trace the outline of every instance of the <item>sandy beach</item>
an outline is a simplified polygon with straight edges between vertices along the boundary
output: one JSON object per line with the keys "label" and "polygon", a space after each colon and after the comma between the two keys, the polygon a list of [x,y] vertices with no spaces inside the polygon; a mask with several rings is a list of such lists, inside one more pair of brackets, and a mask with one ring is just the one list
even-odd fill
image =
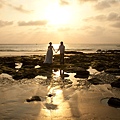
{"label": "sandy beach", "polygon": [[[39,70],[39,74],[34,77],[29,75],[29,78],[18,75],[14,76],[13,74],[13,70],[5,72],[5,66],[3,70],[3,62],[1,62],[1,66],[0,83],[0,120],[64,120],[120,120],[120,108],[113,107],[108,105],[108,101],[110,97],[120,98],[120,88],[112,87],[110,83],[118,79],[119,79],[119,75],[114,75],[107,73],[103,70],[99,71],[90,66],[85,70],[89,71],[89,76],[83,78],[79,77],[75,77],[76,73],[73,71],[73,67],[76,69],[80,69],[82,65],[74,65],[70,62],[71,58],[68,60],[69,57],[73,57],[70,55],[65,56],[66,64],[61,67],[58,58],[55,56],[53,65],[48,67],[47,65],[42,65],[43,57],[38,56],[34,56],[38,61],[39,58],[39,64],[34,66],[34,68]],[[27,67],[21,66],[18,65],[15,69],[18,73],[22,67],[27,71],[28,67],[31,75],[34,71],[30,72],[31,68],[32,70],[30,61],[26,61],[29,65],[25,65],[25,60],[21,62]],[[102,82],[98,84],[94,84],[88,81],[92,78],[99,78]],[[40,101],[34,100],[29,102],[26,100],[32,100],[30,99],[35,96],[40,97]],[[21,57],[15,57],[14,60],[20,63]],[[14,61],[10,56],[9,61],[10,63],[9,68],[10,68],[11,63],[10,61]],[[76,62],[78,57],[74,57]],[[87,57],[91,58],[89,53]],[[95,57],[97,55],[91,55]],[[85,60],[84,58],[84,63],[86,63]],[[87,64],[84,64],[84,68],[85,66]],[[28,58],[31,59],[28,55]],[[110,56],[112,57],[112,55],[108,55]],[[108,56],[106,57],[108,60]],[[3,59],[5,60],[8,58]],[[3,57],[1,60],[2,61]]]}

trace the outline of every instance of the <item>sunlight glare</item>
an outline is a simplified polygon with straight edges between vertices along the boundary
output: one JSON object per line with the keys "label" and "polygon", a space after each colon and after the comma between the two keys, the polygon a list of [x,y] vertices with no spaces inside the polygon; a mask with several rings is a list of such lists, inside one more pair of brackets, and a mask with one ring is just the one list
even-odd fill
{"label": "sunlight glare", "polygon": [[60,44],[53,44],[54,49],[58,50],[56,49],[58,49]]}
{"label": "sunlight glare", "polygon": [[63,7],[56,3],[52,4],[46,7],[45,16],[45,17],[48,21],[50,24],[55,25],[68,24],[70,19],[70,11],[67,7]]}

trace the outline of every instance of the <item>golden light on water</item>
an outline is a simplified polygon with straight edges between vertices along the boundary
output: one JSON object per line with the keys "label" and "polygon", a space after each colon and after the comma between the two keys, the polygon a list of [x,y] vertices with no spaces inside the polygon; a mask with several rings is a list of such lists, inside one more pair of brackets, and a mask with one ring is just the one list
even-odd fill
{"label": "golden light on water", "polygon": [[54,49],[58,50],[56,49],[58,49],[60,44],[53,44]]}

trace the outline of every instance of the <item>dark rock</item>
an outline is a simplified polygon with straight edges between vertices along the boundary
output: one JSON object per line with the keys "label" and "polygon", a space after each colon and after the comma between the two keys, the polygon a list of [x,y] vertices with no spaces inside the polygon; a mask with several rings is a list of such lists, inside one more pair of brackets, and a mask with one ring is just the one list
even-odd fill
{"label": "dark rock", "polygon": [[61,78],[68,77],[70,76],[67,74],[61,74]]}
{"label": "dark rock", "polygon": [[65,54],[83,54],[83,52],[73,51],[65,51]]}
{"label": "dark rock", "polygon": [[107,50],[106,53],[120,53],[120,50]]}
{"label": "dark rock", "polygon": [[120,50],[103,50],[99,49],[95,52],[100,53],[113,53],[111,54],[116,53],[120,53]]}
{"label": "dark rock", "polygon": [[14,57],[2,57],[4,58],[0,58],[0,63],[4,66],[12,68],[16,67],[15,66]]}
{"label": "dark rock", "polygon": [[99,80],[101,79],[95,78],[91,78],[93,79],[88,79],[88,83],[89,81],[90,83],[95,85],[102,84],[103,84],[103,81]]}
{"label": "dark rock", "polygon": [[0,74],[4,71],[0,70]]}
{"label": "dark rock", "polygon": [[90,76],[88,75],[76,75],[73,77],[78,78],[88,78]]}
{"label": "dark rock", "polygon": [[111,97],[108,101],[108,105],[113,107],[120,108],[120,99],[118,98]]}
{"label": "dark rock", "polygon": [[41,98],[38,96],[32,96],[32,98],[28,99],[26,99],[27,102],[40,101],[41,101]]}
{"label": "dark rock", "polygon": [[53,95],[52,94],[48,94],[48,97],[52,97]]}
{"label": "dark rock", "polygon": [[77,71],[76,74],[79,75],[89,75],[89,71]]}
{"label": "dark rock", "polygon": [[24,65],[23,68],[34,68],[36,66],[32,65]]}
{"label": "dark rock", "polygon": [[57,105],[56,105],[49,103],[45,103],[46,108],[49,110],[56,110],[57,109]]}
{"label": "dark rock", "polygon": [[105,68],[105,62],[103,61],[99,61],[95,60],[97,61],[93,61],[91,65],[91,67],[99,71],[103,71]]}
{"label": "dark rock", "polygon": [[89,74],[89,71],[87,71],[83,68],[76,68],[75,72],[76,70],[76,75],[73,77],[78,78],[88,78]]}
{"label": "dark rock", "polygon": [[111,83],[111,86],[114,87],[120,88],[120,79],[117,80]]}
{"label": "dark rock", "polygon": [[3,73],[6,73],[12,75],[16,73],[15,69],[5,66],[1,66],[1,69]]}
{"label": "dark rock", "polygon": [[22,79],[24,78],[24,74],[23,73],[19,71],[20,72],[18,72],[13,75],[12,74],[13,79],[17,80]]}
{"label": "dark rock", "polygon": [[38,73],[39,70],[38,70],[34,68],[25,68],[23,69],[24,68],[21,69],[13,75],[13,78],[17,80],[25,78],[32,79],[30,78],[35,78],[36,75],[37,77]]}
{"label": "dark rock", "polygon": [[116,75],[120,75],[120,69],[114,68],[108,68],[110,69],[106,69],[105,72],[108,73]]}

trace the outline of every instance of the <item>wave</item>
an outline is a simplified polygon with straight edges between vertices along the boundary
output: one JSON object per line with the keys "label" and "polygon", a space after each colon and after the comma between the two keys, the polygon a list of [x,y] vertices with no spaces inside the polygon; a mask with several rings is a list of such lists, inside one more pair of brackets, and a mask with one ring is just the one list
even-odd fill
{"label": "wave", "polygon": [[68,51],[73,51],[71,50],[78,51],[95,51],[95,49],[65,49]]}
{"label": "wave", "polygon": [[9,50],[0,50],[0,52],[43,52],[47,50],[11,50],[7,49]]}

